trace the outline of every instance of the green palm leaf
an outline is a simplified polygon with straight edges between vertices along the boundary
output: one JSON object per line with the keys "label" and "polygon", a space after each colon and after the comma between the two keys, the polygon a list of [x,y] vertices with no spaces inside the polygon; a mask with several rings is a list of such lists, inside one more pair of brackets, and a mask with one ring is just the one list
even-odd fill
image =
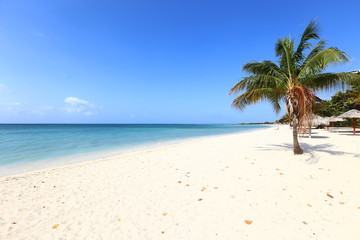
{"label": "green palm leaf", "polygon": [[314,76],[303,81],[304,85],[306,85],[315,90],[331,90],[341,88],[345,88],[343,87],[348,86],[352,83],[360,80],[360,75],[356,75],[351,73],[345,72],[341,72],[343,73],[325,73],[314,75]]}
{"label": "green palm leaf", "polygon": [[243,66],[243,71],[244,71],[251,74],[260,74],[264,75],[265,74],[270,75],[276,77],[286,77],[286,74],[274,63],[270,61],[265,61],[261,62],[256,62],[248,63]]}
{"label": "green palm leaf", "polygon": [[285,39],[279,39],[275,45],[275,52],[277,57],[279,57],[280,69],[282,69],[287,74],[289,78],[292,78],[294,70],[295,70],[295,62],[293,61],[294,43],[295,43],[293,39],[287,38],[283,38]]}
{"label": "green palm leaf", "polygon": [[325,70],[325,69],[331,65],[335,65],[341,63],[348,62],[347,54],[343,52],[336,48],[330,47],[332,48],[328,48],[321,51],[316,54],[304,64],[300,70],[298,76],[299,79],[306,79],[320,73]]}
{"label": "green palm leaf", "polygon": [[316,22],[316,20],[312,20],[307,27],[303,33],[299,44],[295,53],[294,52],[295,61],[299,62],[304,59],[305,55],[304,57],[303,51],[310,48],[313,45],[308,41],[311,40],[315,40],[319,39],[318,30],[318,26]]}
{"label": "green palm leaf", "polygon": [[261,101],[265,101],[267,100],[277,106],[273,108],[280,110],[278,102],[282,99],[279,98],[283,95],[279,94],[277,89],[271,88],[258,88],[250,90],[249,90],[242,94],[236,98],[234,100],[232,104],[235,107],[240,110],[242,110],[248,105],[255,104]]}
{"label": "green palm leaf", "polygon": [[253,75],[248,77],[247,77],[233,86],[230,91],[230,94],[234,94],[246,89],[249,90],[259,88],[282,88],[281,84],[284,82],[279,78],[273,77],[275,76],[265,75]]}

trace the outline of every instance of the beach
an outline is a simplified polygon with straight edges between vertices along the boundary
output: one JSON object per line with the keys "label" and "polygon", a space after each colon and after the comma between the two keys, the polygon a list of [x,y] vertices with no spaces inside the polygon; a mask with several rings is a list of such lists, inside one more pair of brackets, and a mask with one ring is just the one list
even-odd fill
{"label": "beach", "polygon": [[8,177],[0,178],[0,239],[180,239],[193,240],[208,239],[344,239],[351,240],[360,239],[360,136],[330,132],[323,129],[313,130],[313,138],[300,137],[299,141],[305,152],[303,155],[292,155],[292,132],[288,126],[281,125],[249,132],[191,140],[176,144],[124,154],[114,157],[85,162]]}

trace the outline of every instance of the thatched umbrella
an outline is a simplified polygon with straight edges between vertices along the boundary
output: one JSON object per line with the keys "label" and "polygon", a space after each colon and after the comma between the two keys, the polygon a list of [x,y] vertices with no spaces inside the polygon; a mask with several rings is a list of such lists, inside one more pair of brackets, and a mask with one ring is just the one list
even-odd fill
{"label": "thatched umbrella", "polygon": [[352,120],[353,132],[355,136],[356,134],[356,119],[359,118],[360,118],[360,111],[355,109],[351,109],[353,110],[350,110],[344,113],[339,115],[338,117],[345,118],[351,118]]}
{"label": "thatched umbrella", "polygon": [[305,121],[305,126],[308,126],[309,128],[309,138],[311,138],[311,127],[317,127],[322,125],[325,126],[329,125],[329,121],[328,119],[315,114],[312,114],[311,118]]}
{"label": "thatched umbrella", "polygon": [[345,121],[345,119],[335,116],[331,116],[330,118],[329,116],[329,122],[331,123],[332,122],[336,122],[337,134],[338,132],[338,122],[341,121]]}
{"label": "thatched umbrella", "polygon": [[346,121],[344,119],[338,116],[331,116],[330,118],[329,116],[329,121],[332,122]]}
{"label": "thatched umbrella", "polygon": [[325,126],[329,125],[329,121],[328,119],[315,114],[313,114],[312,117],[311,125],[314,127],[320,126],[321,125]]}

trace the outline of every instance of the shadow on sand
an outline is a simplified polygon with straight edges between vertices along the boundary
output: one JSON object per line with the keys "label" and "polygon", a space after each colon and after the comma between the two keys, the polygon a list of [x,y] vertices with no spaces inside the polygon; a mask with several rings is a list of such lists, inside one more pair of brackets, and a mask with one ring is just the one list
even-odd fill
{"label": "shadow on sand", "polygon": [[[335,151],[330,149],[334,146],[331,144],[312,144],[302,143],[300,144],[305,153],[306,153],[310,154],[310,158],[306,159],[306,162],[310,164],[314,164],[318,162],[319,158],[320,157],[316,156],[316,152],[323,152],[331,155],[340,156],[348,155],[359,158],[360,154],[355,154],[350,152],[340,151]],[[293,147],[292,143],[290,144],[285,143],[287,144],[269,144],[266,146],[262,147],[258,147],[256,148],[260,151],[274,151],[278,150],[285,151],[292,151]],[[317,137],[321,138],[320,136]]]}
{"label": "shadow on sand", "polygon": [[[316,136],[320,133],[314,132],[311,133],[311,138],[314,139],[318,138],[319,139],[330,138],[327,136]],[[306,134],[299,134],[299,138],[309,138],[309,133],[304,133]]]}
{"label": "shadow on sand", "polygon": [[[319,136],[313,135],[312,134],[311,139],[317,139],[315,138],[321,139],[328,138],[330,137],[324,136]],[[309,136],[301,136],[301,138],[309,138]]]}
{"label": "shadow on sand", "polygon": [[356,131],[356,135],[353,134],[353,131],[339,131],[338,134],[341,135],[353,136],[357,137],[355,136],[360,136],[360,131]]}
{"label": "shadow on sand", "polygon": [[[312,144],[302,143],[300,144],[305,153],[318,152],[322,152],[327,153],[333,155],[342,155],[349,154],[354,156],[354,154],[352,153],[347,152],[343,151],[337,151],[331,150],[332,144]],[[270,144],[266,147],[258,147],[259,150],[269,151],[274,150],[286,150],[288,151],[293,149],[293,145],[291,144],[285,144],[281,145],[277,144]]]}

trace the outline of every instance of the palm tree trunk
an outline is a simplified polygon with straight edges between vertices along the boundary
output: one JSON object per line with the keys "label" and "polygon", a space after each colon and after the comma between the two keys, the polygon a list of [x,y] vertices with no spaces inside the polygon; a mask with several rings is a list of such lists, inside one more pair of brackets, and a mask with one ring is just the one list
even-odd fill
{"label": "palm tree trunk", "polygon": [[295,155],[298,155],[303,154],[303,151],[300,146],[298,140],[298,134],[297,127],[298,125],[296,117],[294,116],[292,121],[293,123],[293,151]]}

